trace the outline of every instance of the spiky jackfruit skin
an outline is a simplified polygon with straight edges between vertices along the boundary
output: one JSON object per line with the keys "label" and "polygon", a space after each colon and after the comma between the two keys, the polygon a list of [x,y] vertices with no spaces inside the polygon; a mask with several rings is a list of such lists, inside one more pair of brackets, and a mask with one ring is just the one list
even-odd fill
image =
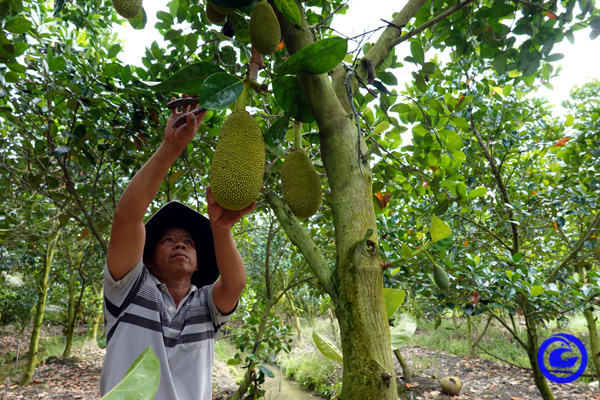
{"label": "spiky jackfruit skin", "polygon": [[240,210],[250,205],[257,197],[262,187],[265,164],[265,145],[261,129],[252,116],[245,111],[238,111],[231,114],[224,122],[219,134],[215,151],[211,163],[209,179],[212,193],[218,204],[229,210]]}
{"label": "spiky jackfruit skin", "polygon": [[252,45],[257,52],[263,55],[270,55],[276,50],[281,40],[281,35],[280,26],[274,11],[270,4],[265,1],[259,1],[253,8],[250,16],[249,29],[249,34]]}
{"label": "spiky jackfruit skin", "polygon": [[113,6],[115,10],[120,15],[125,18],[130,19],[134,18],[141,12],[142,8],[142,0],[113,0]]}
{"label": "spiky jackfruit skin", "polygon": [[302,149],[297,149],[290,152],[284,160],[281,171],[281,178],[282,192],[284,200],[297,218],[308,218],[316,213],[320,207],[322,199],[321,179],[311,162],[306,152]]}
{"label": "spiky jackfruit skin", "polygon": [[205,10],[207,17],[209,21],[215,24],[221,24],[225,21],[226,15],[216,10],[215,6],[208,2],[206,4]]}

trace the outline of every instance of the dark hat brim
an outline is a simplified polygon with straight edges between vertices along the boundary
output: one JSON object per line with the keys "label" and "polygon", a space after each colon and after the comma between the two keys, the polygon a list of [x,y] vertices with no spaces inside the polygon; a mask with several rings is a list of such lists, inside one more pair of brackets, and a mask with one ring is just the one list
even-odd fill
{"label": "dark hat brim", "polygon": [[173,227],[179,227],[188,231],[192,236],[195,245],[197,256],[198,268],[192,276],[191,283],[198,287],[209,285],[215,282],[220,277],[215,255],[213,237],[209,219],[187,206],[177,201],[171,201],[154,213],[145,223],[146,233],[146,238],[144,250],[144,259],[151,257],[156,243],[160,235],[165,229]]}

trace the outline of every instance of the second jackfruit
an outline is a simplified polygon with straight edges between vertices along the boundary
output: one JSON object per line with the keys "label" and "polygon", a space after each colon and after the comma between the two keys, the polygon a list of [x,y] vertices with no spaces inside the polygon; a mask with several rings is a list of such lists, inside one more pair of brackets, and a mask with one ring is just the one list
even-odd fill
{"label": "second jackfruit", "polygon": [[212,194],[217,202],[223,207],[230,210],[240,210],[250,205],[257,197],[262,187],[265,162],[265,146],[261,129],[253,117],[245,111],[238,111],[231,114],[225,121],[220,131],[210,169],[210,182]]}
{"label": "second jackfruit", "polygon": [[113,6],[117,13],[123,17],[129,19],[131,19],[135,17],[141,12],[142,8],[142,0],[113,0]]}
{"label": "second jackfruit", "polygon": [[448,276],[446,272],[443,268],[436,264],[434,264],[433,270],[434,276],[434,280],[436,284],[439,288],[443,290],[447,290],[448,289],[450,285]]}
{"label": "second jackfruit", "polygon": [[321,180],[317,172],[311,162],[306,152],[302,149],[297,149],[290,152],[285,159],[281,171],[282,197],[297,218],[307,218],[315,214],[320,207],[322,198]]}
{"label": "second jackfruit", "polygon": [[263,55],[270,55],[276,50],[281,40],[281,34],[279,22],[273,9],[270,4],[265,1],[259,1],[252,10],[249,25],[249,34],[252,45],[257,52]]}

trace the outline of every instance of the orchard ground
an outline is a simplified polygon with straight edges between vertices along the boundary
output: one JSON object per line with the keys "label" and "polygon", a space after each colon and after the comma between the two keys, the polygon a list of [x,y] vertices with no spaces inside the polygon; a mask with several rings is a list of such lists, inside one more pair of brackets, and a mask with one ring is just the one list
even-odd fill
{"label": "orchard ground", "polygon": [[[417,344],[423,339],[445,334],[449,350],[464,340],[458,333],[449,331],[436,333],[429,329],[419,329],[411,345],[401,348],[402,355],[410,366],[413,374],[413,384],[405,384],[400,366],[396,363],[397,380],[402,400],[452,399],[456,400],[467,399],[535,400],[541,398],[533,381],[530,371],[486,358],[467,358]],[[20,366],[24,364],[23,358],[27,353],[27,331],[22,335],[6,327],[0,334],[0,355],[2,362],[0,380],[0,400],[25,399],[98,399],[98,383],[104,352],[93,342],[84,340],[82,335],[71,359],[61,360],[59,350],[56,355],[45,355],[37,368],[31,384],[23,387],[17,385],[20,372],[15,368],[17,349],[20,355]],[[241,375],[240,371],[233,370],[226,363],[226,353],[235,351],[234,346],[226,345],[224,351],[217,352],[213,373],[213,399],[227,400],[237,387],[236,381]],[[584,379],[568,384],[550,384],[557,400],[600,399],[600,389],[588,385],[589,379]],[[310,327],[305,327],[302,340],[297,340],[295,349],[287,357],[286,365],[303,362],[300,358],[308,354],[324,363],[329,362],[316,351],[310,341]],[[448,396],[441,393],[439,378],[450,375],[459,377],[464,384],[459,396]],[[54,343],[54,349],[60,350],[60,327],[45,329],[43,342]],[[321,379],[332,383],[340,377],[340,368],[336,366],[337,372]],[[306,384],[306,380],[296,371],[296,376]],[[312,397],[319,398],[318,393],[311,393]],[[594,371],[588,370],[588,375]]]}

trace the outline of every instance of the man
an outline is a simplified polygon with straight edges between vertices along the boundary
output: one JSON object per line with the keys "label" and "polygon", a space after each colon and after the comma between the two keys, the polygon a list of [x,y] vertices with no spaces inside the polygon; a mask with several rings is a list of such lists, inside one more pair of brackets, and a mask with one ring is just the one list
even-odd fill
{"label": "man", "polygon": [[[143,218],[168,170],[197,132],[206,112],[194,116],[189,105],[171,111],[161,146],[131,180],[116,206],[108,251],[104,277],[104,294],[107,346],[100,384],[101,396],[120,382],[135,359],[150,345],[160,361],[161,379],[155,399],[172,400],[207,400],[212,398],[212,363],[216,333],[236,307],[240,295],[246,284],[246,277],[243,262],[232,237],[231,227],[255,207],[255,203],[243,210],[237,211],[226,210],[216,203],[208,186],[207,197],[209,219],[178,202],[170,202],[159,210],[144,225]],[[186,113],[185,124],[174,129],[172,125],[175,120]]]}

